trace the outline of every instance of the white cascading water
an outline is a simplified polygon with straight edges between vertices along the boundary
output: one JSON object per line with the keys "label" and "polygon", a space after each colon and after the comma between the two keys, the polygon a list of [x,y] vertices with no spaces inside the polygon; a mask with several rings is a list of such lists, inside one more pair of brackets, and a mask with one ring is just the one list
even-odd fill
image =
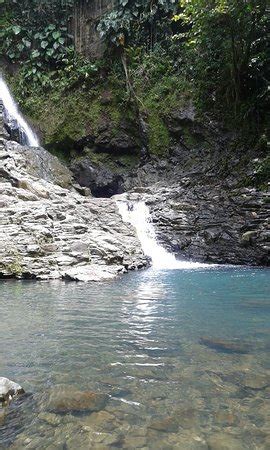
{"label": "white cascading water", "polygon": [[158,244],[154,228],[151,222],[151,218],[149,210],[145,203],[143,201],[131,202],[124,200],[116,199],[119,210],[124,222],[131,223],[136,228],[137,234],[142,246],[144,253],[151,258],[153,267],[157,269],[188,269],[204,267],[210,267],[207,264],[177,260],[175,256]]}
{"label": "white cascading water", "polygon": [[38,147],[39,143],[37,138],[29,126],[20,113],[16,104],[12,97],[8,87],[2,77],[0,77],[0,98],[2,101],[7,114],[12,119],[17,122],[18,126],[22,131],[26,137],[28,145],[34,147]]}

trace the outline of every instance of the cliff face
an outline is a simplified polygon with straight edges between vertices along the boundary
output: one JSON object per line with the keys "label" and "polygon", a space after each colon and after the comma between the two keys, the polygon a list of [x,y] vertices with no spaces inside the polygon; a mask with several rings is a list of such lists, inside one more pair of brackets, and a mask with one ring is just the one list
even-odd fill
{"label": "cliff face", "polygon": [[86,281],[94,281],[111,278],[120,273],[146,265],[147,261],[142,252],[135,230],[123,222],[114,199],[94,199],[86,189],[82,189],[83,196],[75,189],[70,171],[54,156],[42,148],[37,148],[22,146],[9,140],[0,113],[0,273],[0,277],[9,277],[47,279],[65,278]]}
{"label": "cliff face", "polygon": [[76,51],[91,59],[94,58],[99,58],[102,56],[104,49],[102,41],[96,28],[99,20],[103,15],[111,11],[114,6],[114,0],[80,0],[75,4],[72,25]]}

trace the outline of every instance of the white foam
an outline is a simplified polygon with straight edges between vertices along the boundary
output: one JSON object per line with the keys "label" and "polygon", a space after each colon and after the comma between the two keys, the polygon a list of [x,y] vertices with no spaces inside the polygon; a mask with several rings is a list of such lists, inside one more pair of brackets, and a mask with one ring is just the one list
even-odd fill
{"label": "white foam", "polygon": [[122,199],[116,199],[119,211],[124,221],[132,224],[136,228],[137,234],[142,246],[144,253],[152,259],[152,266],[156,269],[188,269],[206,267],[210,265],[196,262],[189,262],[176,259],[175,255],[169,252],[158,243],[153,225],[151,222],[151,218],[149,209],[143,201],[132,202]]}
{"label": "white foam", "polygon": [[30,127],[20,113],[16,104],[12,97],[7,85],[1,76],[0,79],[0,99],[2,100],[4,107],[8,114],[11,118],[17,121],[19,127],[24,133],[27,139],[29,146],[38,147],[39,143],[37,138],[33,132]]}

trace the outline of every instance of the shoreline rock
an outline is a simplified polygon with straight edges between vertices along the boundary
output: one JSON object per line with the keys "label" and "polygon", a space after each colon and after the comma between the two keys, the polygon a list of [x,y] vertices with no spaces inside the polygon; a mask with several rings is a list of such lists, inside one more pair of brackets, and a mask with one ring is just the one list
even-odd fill
{"label": "shoreline rock", "polygon": [[8,379],[4,377],[0,377],[0,404],[4,405],[8,405],[13,399],[15,397],[19,395],[21,395],[25,393],[24,389],[17,383]]}

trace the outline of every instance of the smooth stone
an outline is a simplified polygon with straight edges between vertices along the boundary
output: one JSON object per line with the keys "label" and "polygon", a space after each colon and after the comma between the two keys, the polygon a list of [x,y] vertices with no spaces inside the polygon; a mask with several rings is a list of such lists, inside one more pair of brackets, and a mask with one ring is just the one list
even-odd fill
{"label": "smooth stone", "polygon": [[66,386],[53,391],[50,396],[48,406],[48,410],[57,413],[64,413],[80,411],[87,411],[91,412],[103,410],[106,405],[108,401],[109,396],[105,394],[97,393],[90,391],[78,391],[73,388],[69,386]]}
{"label": "smooth stone", "polygon": [[209,450],[247,450],[247,447],[238,439],[234,437],[229,434],[223,433],[216,433],[209,437],[207,441],[208,442]]}

